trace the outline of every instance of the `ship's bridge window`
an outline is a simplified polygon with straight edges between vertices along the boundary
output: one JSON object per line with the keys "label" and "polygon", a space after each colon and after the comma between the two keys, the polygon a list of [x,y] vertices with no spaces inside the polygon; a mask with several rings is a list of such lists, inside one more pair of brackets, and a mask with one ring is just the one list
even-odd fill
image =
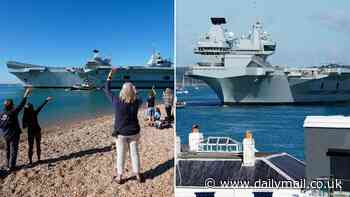
{"label": "ship's bridge window", "polygon": [[123,79],[126,80],[130,80],[130,76],[124,76]]}
{"label": "ship's bridge window", "polygon": [[264,51],[275,51],[276,45],[264,45]]}

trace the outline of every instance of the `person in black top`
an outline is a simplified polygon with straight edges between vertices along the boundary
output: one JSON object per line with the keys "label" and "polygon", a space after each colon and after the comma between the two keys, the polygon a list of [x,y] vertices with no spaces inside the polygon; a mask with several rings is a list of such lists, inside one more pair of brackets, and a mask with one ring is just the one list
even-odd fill
{"label": "person in black top", "polygon": [[29,147],[28,152],[29,164],[32,164],[32,160],[33,150],[34,141],[36,142],[36,146],[37,156],[38,162],[40,162],[41,150],[40,144],[41,138],[41,128],[38,121],[38,115],[39,113],[46,104],[51,100],[52,100],[52,97],[47,97],[47,99],[36,109],[34,109],[33,104],[29,103],[25,106],[23,115],[22,124],[23,128],[27,128],[28,136],[28,143]]}
{"label": "person in black top", "polygon": [[18,150],[19,143],[21,131],[21,129],[19,125],[18,116],[19,112],[22,110],[26,103],[27,99],[27,98],[31,93],[31,88],[28,88],[25,92],[22,100],[18,106],[14,108],[14,103],[12,99],[6,99],[4,103],[4,113],[6,113],[9,118],[9,130],[10,136],[7,138],[5,138],[6,144],[6,151],[7,167],[8,167],[10,171],[12,171],[16,169],[16,165]]}
{"label": "person in black top", "polygon": [[166,119],[169,124],[173,121],[172,108],[174,100],[174,97],[171,89],[170,88],[166,88],[166,89],[163,94],[163,99],[165,107],[166,113]]}
{"label": "person in black top", "polygon": [[150,121],[150,125],[152,125],[154,123],[155,107],[155,97],[156,93],[154,89],[153,88],[149,91],[147,101],[147,112],[148,120]]}
{"label": "person in black top", "polygon": [[111,85],[112,75],[117,71],[114,69],[112,69],[108,76],[105,86],[104,90],[106,95],[112,103],[115,113],[114,129],[111,135],[115,138],[116,144],[116,149],[117,153],[116,160],[116,170],[115,175],[113,178],[117,183],[121,184],[124,182],[123,177],[125,159],[127,147],[129,147],[129,150],[133,172],[138,182],[144,182],[143,178],[140,172],[140,162],[138,146],[139,142],[140,134],[140,127],[138,119],[138,111],[140,106],[142,102],[137,96],[137,91],[135,87],[132,83],[128,82],[124,83],[120,91],[119,96],[114,96],[111,90]]}

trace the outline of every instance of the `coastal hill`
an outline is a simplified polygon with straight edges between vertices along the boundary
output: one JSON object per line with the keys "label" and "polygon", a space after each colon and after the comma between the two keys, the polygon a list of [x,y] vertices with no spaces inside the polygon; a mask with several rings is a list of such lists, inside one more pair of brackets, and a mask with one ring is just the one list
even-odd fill
{"label": "coastal hill", "polygon": [[[113,121],[113,115],[97,117],[99,118],[76,122],[66,125],[52,127],[48,129],[43,129],[42,142],[42,163],[28,166],[27,151],[27,139],[24,130],[21,139],[18,161],[20,169],[10,174],[6,174],[3,170],[1,171],[0,186],[0,196],[103,196],[174,196],[173,182],[174,160],[174,129],[167,129],[159,130],[155,128],[146,126],[146,124],[143,120],[143,110],[140,110],[139,116],[141,127],[140,149],[141,169],[146,179],[144,183],[139,183],[131,177],[132,173],[129,154],[127,154],[126,170],[127,182],[122,185],[112,181],[113,172],[115,164],[115,144],[114,140],[111,136]],[[5,162],[5,153],[2,148],[0,168]],[[36,161],[36,156],[34,153],[34,161]]]}

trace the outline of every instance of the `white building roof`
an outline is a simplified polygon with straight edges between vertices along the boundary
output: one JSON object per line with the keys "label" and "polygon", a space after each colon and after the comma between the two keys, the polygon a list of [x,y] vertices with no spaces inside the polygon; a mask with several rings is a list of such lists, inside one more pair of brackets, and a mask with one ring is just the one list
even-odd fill
{"label": "white building roof", "polygon": [[336,115],[332,116],[307,116],[305,120],[304,121],[304,125],[302,125],[306,128],[333,128],[350,129],[350,117],[345,116],[341,115]]}

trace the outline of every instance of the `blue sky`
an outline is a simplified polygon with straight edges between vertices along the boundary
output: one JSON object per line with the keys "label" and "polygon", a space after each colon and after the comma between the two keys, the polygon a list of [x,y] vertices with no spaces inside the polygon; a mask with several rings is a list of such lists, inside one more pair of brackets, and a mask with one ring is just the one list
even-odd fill
{"label": "blue sky", "polygon": [[32,1],[2,0],[0,8],[0,82],[16,82],[16,78],[8,73],[6,66],[6,61],[13,60],[37,64],[57,66],[75,66],[82,65],[92,54],[92,49],[99,49],[102,55],[112,56],[112,65],[142,65],[147,61],[154,48],[161,52],[162,56],[166,58],[173,58],[173,2],[168,0],[126,1],[106,0],[102,1],[82,0],[64,0],[56,1],[38,0]]}
{"label": "blue sky", "polygon": [[195,0],[176,0],[176,64],[182,66],[195,63],[198,59],[193,54],[193,49],[198,38],[209,30],[210,26],[210,17],[215,16],[226,17],[227,21],[226,28],[234,33],[240,35],[244,33],[247,35],[252,24],[259,18],[264,24],[265,31],[269,32],[277,43],[276,53],[267,59],[273,64],[281,64],[291,66],[312,66],[332,62],[346,64],[350,64],[350,15],[348,14],[350,7],[350,1],[346,0],[339,0],[335,1],[327,0],[295,0],[291,1],[273,0],[234,0],[201,0],[200,2]]}

